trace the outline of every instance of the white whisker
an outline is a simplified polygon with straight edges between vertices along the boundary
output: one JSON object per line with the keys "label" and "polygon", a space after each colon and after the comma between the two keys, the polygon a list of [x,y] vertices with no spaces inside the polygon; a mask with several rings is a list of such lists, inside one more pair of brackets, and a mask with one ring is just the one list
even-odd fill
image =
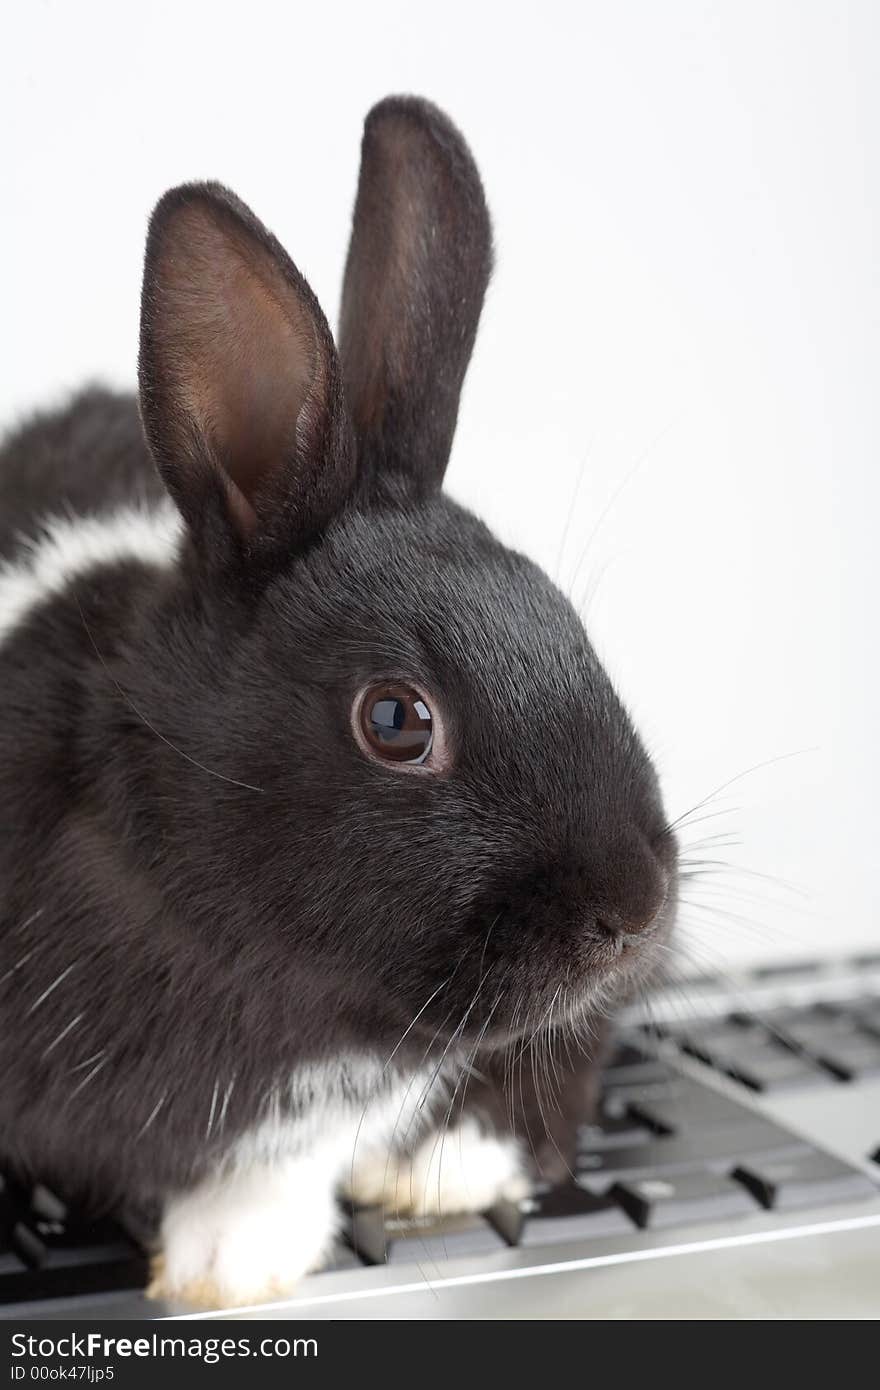
{"label": "white whisker", "polygon": [[43,915],[45,909],[40,908],[28,917],[18,926],[16,930],[18,934],[22,934],[36,921]]}
{"label": "white whisker", "polygon": [[225,1090],[218,1121],[218,1126],[222,1132],[224,1127],[228,1104],[235,1084],[235,1076],[234,1074]]}
{"label": "white whisker", "polygon": [[41,1060],[44,1060],[65,1037],[77,1026],[84,1016],[82,1012],[75,1016],[73,1020],[61,1031],[50,1045],[42,1053]]}
{"label": "white whisker", "polygon": [[164,1092],[150,1114],[147,1120],[136,1135],[136,1139],[140,1139],[148,1130],[158,1115],[167,1097],[167,1092]]}
{"label": "white whisker", "polygon": [[57,987],[72,971],[75,967],[75,963],[65,969],[52,983],[36,1000],[31,1006],[28,1012],[30,1016],[53,992]]}
{"label": "white whisker", "polygon": [[77,1095],[93,1078],[106,1064],[108,1059],[104,1058],[93,1068],[71,1093],[71,1099]]}
{"label": "white whisker", "polygon": [[0,985],[12,976],[25,965],[30,958],[35,954],[37,948],[35,947],[23,955],[16,964],[4,973],[0,980]]}
{"label": "white whisker", "polygon": [[210,1110],[205,1135],[205,1141],[209,1140],[212,1131],[214,1118],[218,1097],[219,1081],[215,1079]]}
{"label": "white whisker", "polygon": [[82,1070],[87,1067],[92,1063],[104,1056],[106,1049],[101,1049],[98,1052],[71,1068],[69,1074],[73,1074],[78,1071]]}

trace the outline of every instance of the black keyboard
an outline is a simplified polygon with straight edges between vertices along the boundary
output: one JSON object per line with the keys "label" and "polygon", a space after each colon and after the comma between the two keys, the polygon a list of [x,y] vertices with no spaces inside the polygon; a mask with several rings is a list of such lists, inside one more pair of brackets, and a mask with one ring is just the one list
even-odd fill
{"label": "black keyboard", "polygon": [[9,1304],[142,1287],[147,1278],[148,1260],[146,1253],[114,1218],[86,1219],[41,1183],[27,1190],[0,1173],[0,1302]]}
{"label": "black keyboard", "polygon": [[[487,1255],[513,1246],[529,1249],[746,1217],[762,1210],[789,1211],[877,1197],[880,1165],[875,1183],[868,1173],[801,1140],[758,1110],[736,1100],[736,1085],[720,1089],[700,1079],[700,1072],[717,1071],[749,1092],[772,1093],[787,1088],[849,1085],[855,1079],[880,1075],[880,1000],[868,996],[843,1003],[784,1006],[757,1017],[741,1010],[686,1025],[630,1026],[622,1035],[606,1069],[600,1114],[579,1130],[576,1160],[569,1179],[562,1186],[537,1185],[529,1198],[518,1204],[503,1203],[484,1213],[427,1221],[399,1220],[377,1208],[352,1210],[327,1268],[336,1270],[384,1263],[415,1264],[432,1271],[448,1259]],[[122,1222],[109,1216],[89,1221],[41,1183],[27,1190],[0,1173],[0,1302],[9,1305],[143,1287],[147,1277],[148,1255]],[[690,1060],[685,1069],[677,1065],[679,1055]]]}

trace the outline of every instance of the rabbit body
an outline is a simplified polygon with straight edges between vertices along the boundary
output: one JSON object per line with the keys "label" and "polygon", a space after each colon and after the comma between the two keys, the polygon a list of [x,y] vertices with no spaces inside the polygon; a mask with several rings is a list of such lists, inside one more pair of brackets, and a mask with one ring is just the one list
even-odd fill
{"label": "rabbit body", "polygon": [[[416,99],[389,99],[368,117],[337,351],[313,294],[277,242],[233,195],[213,184],[176,189],[158,204],[147,243],[138,400],[94,389],[14,433],[0,454],[0,1140],[5,1161],[87,1201],[154,1211],[159,1237],[156,1290],[172,1297],[236,1304],[281,1294],[325,1257],[337,1227],[337,1194],[422,1213],[484,1207],[500,1194],[519,1196],[536,1113],[510,1118],[503,1082],[537,1036],[590,1028],[646,968],[645,942],[670,932],[676,860],[653,769],[572,608],[547,577],[439,491],[492,256],[480,179],[462,139],[441,113]],[[595,1060],[568,1066],[572,1115],[594,1091]],[[420,758],[401,758],[401,735],[426,744]]]}

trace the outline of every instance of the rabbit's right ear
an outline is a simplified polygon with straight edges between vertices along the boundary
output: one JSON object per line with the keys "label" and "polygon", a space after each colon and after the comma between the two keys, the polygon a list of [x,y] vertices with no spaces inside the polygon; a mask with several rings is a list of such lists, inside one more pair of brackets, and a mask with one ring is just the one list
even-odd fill
{"label": "rabbit's right ear", "polygon": [[147,439],[159,469],[202,553],[223,562],[234,552],[252,572],[276,569],[315,539],[344,505],[354,482],[355,459],[336,352],[327,324],[312,292],[279,243],[229,190],[212,183],[176,188],[162,198],[151,219],[145,262],[139,366],[141,410]]}
{"label": "rabbit's right ear", "polygon": [[346,396],[355,429],[360,475],[369,478],[387,469],[404,476],[415,495],[425,495],[440,488],[451,446],[463,380],[473,345],[492,262],[491,227],[479,174],[463,138],[447,118],[428,101],[397,96],[381,102],[368,115],[363,136],[361,170],[343,290],[339,342]]}

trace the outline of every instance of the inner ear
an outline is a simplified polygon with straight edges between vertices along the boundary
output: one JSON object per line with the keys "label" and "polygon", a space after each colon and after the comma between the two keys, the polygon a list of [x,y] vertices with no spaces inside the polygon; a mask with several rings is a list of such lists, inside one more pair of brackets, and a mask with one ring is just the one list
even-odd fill
{"label": "inner ear", "polygon": [[231,523],[247,538],[275,525],[280,511],[307,519],[310,503],[321,497],[326,504],[333,448],[340,434],[341,394],[334,381],[335,353],[326,322],[309,288],[278,243],[234,196],[217,187],[177,189],[160,202],[151,224],[145,272],[140,369],[143,414],[149,441],[166,482],[191,526],[198,527],[207,488],[221,486]]}

